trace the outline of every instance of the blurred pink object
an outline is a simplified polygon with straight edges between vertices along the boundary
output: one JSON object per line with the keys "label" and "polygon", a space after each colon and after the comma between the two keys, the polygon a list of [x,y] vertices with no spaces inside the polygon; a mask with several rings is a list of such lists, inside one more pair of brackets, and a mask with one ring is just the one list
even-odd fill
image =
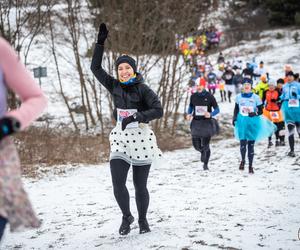
{"label": "blurred pink object", "polygon": [[[15,52],[9,44],[2,38],[0,38],[0,70],[3,75],[3,83],[1,82],[0,84],[4,84],[7,88],[11,90],[19,96],[22,102],[22,103],[19,109],[8,111],[4,116],[11,116],[17,118],[21,123],[21,129],[25,128],[40,115],[45,108],[47,104],[47,100],[43,93],[23,64],[19,60]],[[6,96],[1,93],[0,98],[6,98]]]}

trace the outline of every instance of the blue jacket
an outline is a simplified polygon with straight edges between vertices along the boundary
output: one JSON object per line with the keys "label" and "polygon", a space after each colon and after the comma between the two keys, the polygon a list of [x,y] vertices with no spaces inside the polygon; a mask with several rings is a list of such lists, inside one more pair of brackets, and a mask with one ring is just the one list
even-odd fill
{"label": "blue jacket", "polygon": [[285,83],[287,84],[283,85],[282,91],[282,95],[280,97],[281,100],[286,101],[292,99],[300,99],[300,83],[295,81],[294,81],[290,83]]}

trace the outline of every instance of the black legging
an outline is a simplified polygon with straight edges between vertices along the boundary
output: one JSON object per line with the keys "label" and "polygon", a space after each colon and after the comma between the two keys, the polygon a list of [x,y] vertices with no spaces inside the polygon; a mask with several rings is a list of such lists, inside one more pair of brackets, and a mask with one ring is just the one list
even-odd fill
{"label": "black legging", "polygon": [[220,90],[221,100],[221,101],[225,100],[226,102],[226,91],[224,90]]}
{"label": "black legging", "polygon": [[[284,141],[284,138],[285,136],[280,135],[280,131],[285,129],[285,125],[284,122],[280,122],[276,123],[273,123],[276,125],[277,129],[275,132],[276,140]],[[269,138],[270,142],[272,138],[272,137],[271,135]]]}
{"label": "black legging", "polygon": [[210,145],[209,147],[210,139],[212,138],[208,137],[198,138],[193,137],[192,140],[193,145],[195,149],[201,153],[201,160],[202,160],[204,164],[208,164],[208,163],[210,156],[211,152],[210,151]]}
{"label": "black legging", "polygon": [[213,95],[215,94],[216,90],[214,89],[209,89],[209,93]]}
{"label": "black legging", "polygon": [[292,151],[294,151],[294,147],[295,141],[294,142],[295,126],[297,129],[297,131],[300,136],[300,123],[298,122],[297,122],[293,124],[291,123],[290,123],[287,125],[289,133],[289,137],[288,137],[290,149]]}
{"label": "black legging", "polygon": [[7,219],[1,216],[0,217],[0,242],[3,235],[5,228],[5,227],[7,223]]}
{"label": "black legging", "polygon": [[[121,210],[124,216],[128,217],[127,216],[131,215],[130,209],[129,194],[126,185],[126,181],[128,172],[130,165],[126,161],[119,159],[114,159],[110,161],[110,165],[113,187],[114,195]],[[147,188],[147,181],[149,173],[150,167],[152,165],[146,165],[142,166],[133,166],[133,181],[135,189],[136,201],[137,208],[140,221],[146,219],[146,216],[149,204],[149,194]]]}
{"label": "black legging", "polygon": [[254,147],[255,141],[241,140],[240,143],[240,151],[243,163],[244,161],[245,163],[245,159],[247,150],[247,143],[248,145],[248,154],[249,166],[252,166],[254,155]]}
{"label": "black legging", "polygon": [[227,91],[228,95],[228,99],[230,103],[231,101],[232,92],[231,91]]}

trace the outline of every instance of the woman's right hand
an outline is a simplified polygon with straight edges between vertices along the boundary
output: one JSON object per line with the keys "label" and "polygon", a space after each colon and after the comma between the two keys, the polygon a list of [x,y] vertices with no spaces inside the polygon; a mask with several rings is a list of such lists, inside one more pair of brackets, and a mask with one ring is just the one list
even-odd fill
{"label": "woman's right hand", "polygon": [[187,114],[186,116],[186,120],[191,121],[193,118],[194,117],[190,114]]}
{"label": "woman's right hand", "polygon": [[97,43],[101,45],[104,45],[104,43],[108,35],[109,31],[108,31],[106,26],[105,23],[101,23],[99,27],[98,38]]}

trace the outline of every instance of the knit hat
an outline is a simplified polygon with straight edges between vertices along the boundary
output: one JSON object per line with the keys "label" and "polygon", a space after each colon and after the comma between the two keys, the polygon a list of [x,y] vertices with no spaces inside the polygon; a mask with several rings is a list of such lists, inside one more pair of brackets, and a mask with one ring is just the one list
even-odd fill
{"label": "knit hat", "polygon": [[119,65],[123,63],[127,63],[128,64],[132,67],[134,72],[138,71],[137,70],[136,64],[135,60],[131,57],[127,55],[123,55],[119,57],[118,57],[115,64],[116,64],[117,69]]}
{"label": "knit hat", "polygon": [[286,72],[291,71],[292,71],[292,66],[290,64],[286,64],[284,67],[284,69]]}
{"label": "knit hat", "polygon": [[264,82],[267,82],[267,75],[263,74],[262,76],[261,74],[260,80]]}
{"label": "knit hat", "polygon": [[277,84],[275,80],[274,79],[270,79],[268,83],[269,86],[276,86]]}
{"label": "knit hat", "polygon": [[293,71],[290,71],[286,73],[286,76],[294,76],[294,75]]}
{"label": "knit hat", "polygon": [[252,86],[253,82],[252,79],[248,78],[244,78],[242,82],[242,84],[251,84]]}

